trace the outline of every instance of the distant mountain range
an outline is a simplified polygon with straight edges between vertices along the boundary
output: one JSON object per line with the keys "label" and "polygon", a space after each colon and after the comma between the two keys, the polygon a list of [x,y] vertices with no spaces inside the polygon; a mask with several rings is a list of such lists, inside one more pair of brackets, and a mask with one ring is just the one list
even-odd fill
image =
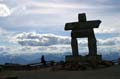
{"label": "distant mountain range", "polygon": [[[60,54],[55,53],[57,54],[53,53],[55,54],[43,53],[36,53],[27,55],[22,54],[18,55],[6,54],[8,55],[2,54],[0,56],[0,64],[9,63],[25,64],[33,63],[37,63],[40,62],[40,59],[42,55],[44,55],[47,62],[48,61],[53,61],[51,60],[56,61],[60,61],[65,59],[65,55],[69,54],[71,53],[63,53],[65,54],[61,53],[62,54],[58,53]],[[116,60],[120,57],[119,56],[118,54],[120,53],[113,53],[111,54],[105,54],[102,56],[104,60],[109,60],[118,61]]]}

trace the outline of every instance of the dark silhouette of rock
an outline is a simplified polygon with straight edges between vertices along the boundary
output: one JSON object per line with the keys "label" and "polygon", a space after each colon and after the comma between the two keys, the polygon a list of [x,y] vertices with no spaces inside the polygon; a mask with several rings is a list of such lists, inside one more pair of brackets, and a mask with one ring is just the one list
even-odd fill
{"label": "dark silhouette of rock", "polygon": [[[98,28],[101,22],[100,20],[95,20],[87,21],[85,13],[81,13],[83,14],[79,14],[78,17],[78,22],[74,22],[68,23],[65,24],[65,30],[72,30],[71,35],[71,42],[72,52],[72,56],[66,56],[66,60],[69,61],[74,61],[78,62],[80,60],[85,61],[89,61],[87,60],[94,61],[92,60],[99,58],[97,59],[101,59],[101,56],[97,55],[97,50],[96,39],[93,28]],[[89,53],[88,55],[84,57],[79,55],[78,48],[77,38],[86,38],[84,37],[88,38],[88,43]]]}
{"label": "dark silhouette of rock", "polygon": [[68,23],[65,25],[65,30],[72,30],[71,35],[72,39],[71,40],[72,52],[74,56],[78,56],[78,47],[77,38],[82,38],[87,37],[88,39],[88,45],[89,51],[89,55],[93,55],[91,56],[96,55],[97,55],[97,53],[96,40],[95,35],[93,29],[94,28],[98,28],[100,23],[102,22],[99,20],[88,21],[86,20],[86,16],[84,12],[83,14],[79,14],[78,19],[80,21],[76,22]]}

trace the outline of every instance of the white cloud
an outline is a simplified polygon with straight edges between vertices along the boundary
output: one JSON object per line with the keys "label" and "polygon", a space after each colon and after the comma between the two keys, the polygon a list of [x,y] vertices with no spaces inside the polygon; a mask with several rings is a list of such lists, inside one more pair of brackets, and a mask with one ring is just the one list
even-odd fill
{"label": "white cloud", "polygon": [[98,28],[94,30],[96,34],[97,33],[115,33],[117,31],[113,28],[107,27],[109,28]]}
{"label": "white cloud", "polygon": [[27,46],[47,46],[59,44],[70,44],[70,38],[66,36],[67,37],[62,36],[58,36],[53,34],[38,34],[34,32],[30,32],[32,33],[24,33],[18,34],[12,38],[15,39],[12,41],[17,41],[20,45]]}
{"label": "white cloud", "polygon": [[4,4],[1,4],[0,2],[0,17],[5,17],[10,15],[11,13],[9,8]]}
{"label": "white cloud", "polygon": [[[14,36],[13,36],[11,40],[13,40],[15,42],[19,43],[20,45],[27,46],[47,46],[62,45],[70,45],[71,43],[71,38],[67,36],[63,36],[52,34],[40,34],[33,32],[27,32],[29,33],[24,32],[26,33],[21,33]],[[103,38],[105,39],[99,38],[98,37],[97,42],[98,46],[108,46],[117,45],[115,46],[120,45],[120,37],[118,36],[115,37],[109,38]],[[78,43],[79,43],[80,46],[86,47],[87,45],[87,40],[83,39],[79,39]]]}
{"label": "white cloud", "polygon": [[102,46],[110,46],[114,45],[119,46],[120,44],[120,37],[111,37],[113,38],[102,39],[98,39],[98,47],[99,45]]}
{"label": "white cloud", "polygon": [[[69,45],[54,45],[52,46],[0,46],[0,56],[2,54],[6,55],[10,54],[8,55],[30,55],[38,53],[43,54],[68,54],[66,53],[72,54],[71,46]],[[119,47],[120,45],[113,45],[109,46],[110,45],[106,46],[101,45],[103,46],[97,46],[98,50],[98,54],[106,54],[115,53],[119,53],[120,49]],[[85,54],[89,53],[88,52],[88,48],[85,46],[80,46],[79,49],[79,53],[82,54],[84,53]]]}

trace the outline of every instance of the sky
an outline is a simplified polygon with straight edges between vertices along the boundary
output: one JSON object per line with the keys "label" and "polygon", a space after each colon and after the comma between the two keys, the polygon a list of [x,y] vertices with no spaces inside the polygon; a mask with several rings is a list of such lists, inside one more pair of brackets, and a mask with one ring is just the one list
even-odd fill
{"label": "sky", "polygon": [[[78,21],[78,14],[81,13],[86,13],[87,19],[88,20],[101,20],[102,22],[99,28],[94,29],[97,38],[98,52],[101,53],[105,52],[106,53],[115,52],[119,52],[120,50],[119,45],[120,47],[120,19],[119,21],[120,15],[120,1],[118,0],[0,0],[0,53],[3,54],[13,54],[11,55],[28,54],[34,53],[36,52],[59,53],[71,52],[70,44],[71,40],[70,35],[70,31],[64,31],[65,23]],[[85,52],[87,52],[87,40],[85,39],[81,39],[83,40],[79,40],[80,51]],[[8,53],[3,53],[6,52]]]}
{"label": "sky", "polygon": [[[97,32],[119,32],[119,23],[120,13],[119,15],[120,10],[119,10],[120,8],[119,3],[120,5],[120,1],[110,0],[89,0],[91,1],[85,0],[0,0],[0,17],[1,15],[0,22],[0,27],[9,31],[17,31],[21,32],[28,31],[29,32],[33,31],[43,33],[53,33],[51,32],[58,34],[61,32],[61,35],[64,31],[64,26],[66,22],[72,22],[77,21],[78,13],[86,13],[88,21],[89,20],[99,19],[102,20],[102,23],[98,31]],[[59,30],[56,30],[57,29]]]}

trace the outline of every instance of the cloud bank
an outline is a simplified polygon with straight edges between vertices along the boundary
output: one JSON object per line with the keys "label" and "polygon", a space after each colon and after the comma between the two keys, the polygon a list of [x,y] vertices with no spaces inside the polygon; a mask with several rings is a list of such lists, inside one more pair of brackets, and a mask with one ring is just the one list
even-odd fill
{"label": "cloud bank", "polygon": [[63,45],[67,44],[70,44],[70,38],[66,36],[67,37],[63,36],[58,36],[54,34],[38,34],[34,32],[29,32],[31,33],[24,33],[18,34],[12,38],[15,40],[21,45],[26,46],[44,46],[57,45],[62,44],[60,45],[65,44]]}
{"label": "cloud bank", "polygon": [[[52,34],[41,34],[33,32],[25,32],[23,33],[17,34],[11,38],[13,39],[12,40],[18,43],[23,46],[45,46],[60,45],[70,45],[71,43],[71,38],[67,36],[63,36]],[[105,39],[99,38],[98,37],[97,42],[98,46],[107,46],[116,45],[120,45],[120,37],[118,36],[110,38],[103,38]],[[79,39],[78,41],[79,45],[83,46],[87,45],[87,40],[83,39]]]}

